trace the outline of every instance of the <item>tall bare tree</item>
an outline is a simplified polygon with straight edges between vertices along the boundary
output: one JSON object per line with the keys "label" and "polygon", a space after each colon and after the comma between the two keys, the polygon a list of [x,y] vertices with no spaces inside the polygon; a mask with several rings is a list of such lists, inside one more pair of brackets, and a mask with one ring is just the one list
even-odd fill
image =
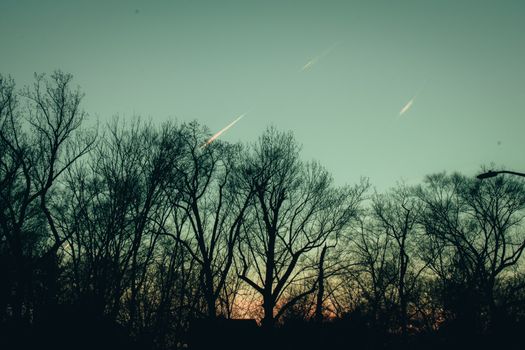
{"label": "tall bare tree", "polygon": [[218,300],[227,287],[234,258],[235,249],[246,217],[252,195],[251,189],[245,186],[239,181],[242,152],[240,145],[231,145],[218,141],[206,145],[206,141],[210,136],[206,129],[196,123],[183,125],[181,136],[184,149],[184,160],[174,169],[173,195],[177,200],[172,200],[174,214],[187,217],[185,234],[177,238],[190,253],[201,268],[201,277],[202,291],[207,307],[207,316],[214,319],[218,314]]}
{"label": "tall bare tree", "polygon": [[255,193],[253,201],[254,209],[254,225],[246,233],[240,253],[244,263],[244,269],[240,277],[262,296],[264,313],[263,322],[266,326],[271,326],[285,311],[299,300],[315,291],[317,284],[315,279],[311,283],[311,288],[290,298],[275,311],[281,298],[293,284],[306,277],[309,270],[314,270],[317,265],[308,254],[320,248],[331,238],[340,234],[349,224],[354,217],[365,186],[334,188],[332,179],[326,170],[316,163],[303,163],[299,158],[299,148],[291,134],[278,132],[274,129],[268,129],[254,147],[245,167],[245,180]]}
{"label": "tall bare tree", "polygon": [[[477,303],[470,309],[478,315],[469,315],[481,321],[480,327],[490,323],[497,305],[494,293],[496,284],[500,275],[517,264],[525,248],[525,232],[522,225],[525,214],[525,188],[523,182],[518,179],[504,176],[481,181],[457,174],[447,175],[442,173],[427,177],[425,183],[419,190],[419,195],[425,204],[425,211],[422,222],[433,246],[430,265],[443,279],[456,289],[450,293],[455,297],[465,294],[457,310],[467,310],[467,304]],[[481,314],[487,314],[488,319],[483,322]]]}
{"label": "tall bare tree", "polygon": [[[87,117],[81,106],[83,95],[79,90],[71,87],[72,75],[57,71],[48,77],[44,75],[35,75],[35,82],[32,87],[27,87],[16,97],[14,90],[14,82],[5,78],[0,78],[1,89],[0,114],[3,173],[1,193],[3,204],[0,213],[1,226],[16,273],[15,294],[12,307],[14,317],[28,316],[31,312],[31,306],[23,303],[31,298],[31,277],[33,269],[43,260],[52,259],[67,238],[58,228],[52,206],[53,191],[58,189],[57,182],[61,176],[69,167],[90,150],[95,140],[95,133],[79,132],[82,123]],[[18,102],[19,96],[26,104],[25,109],[21,108]]]}
{"label": "tall bare tree", "polygon": [[[416,241],[418,238],[418,224],[423,205],[408,187],[402,185],[386,195],[377,195],[373,198],[372,209],[373,216],[379,226],[377,228],[392,239],[395,246],[397,265],[397,274],[398,274],[396,286],[399,303],[399,318],[401,325],[401,330],[403,335],[407,333],[409,295],[414,283],[408,280],[409,269],[413,264],[412,260]],[[416,279],[426,266],[422,264],[418,267],[413,268]]]}
{"label": "tall bare tree", "polygon": [[153,273],[152,268],[157,257],[157,245],[166,225],[170,210],[165,189],[171,178],[172,169],[182,156],[179,144],[178,127],[170,123],[164,124],[160,130],[137,120],[128,127],[116,121],[109,125],[105,134],[88,160],[68,172],[67,185],[69,198],[62,211],[63,230],[71,233],[66,253],[71,259],[71,278],[78,285],[77,298],[91,299],[100,314],[107,314],[114,320],[125,305],[127,310],[126,317],[131,328],[140,328],[144,323],[144,293],[149,293],[149,284]]}

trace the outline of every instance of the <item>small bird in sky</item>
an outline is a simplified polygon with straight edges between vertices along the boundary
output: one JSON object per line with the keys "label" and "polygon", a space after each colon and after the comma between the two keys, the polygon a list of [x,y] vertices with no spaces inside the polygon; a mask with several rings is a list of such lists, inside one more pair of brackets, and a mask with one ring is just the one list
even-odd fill
{"label": "small bird in sky", "polygon": [[208,141],[201,146],[201,148],[205,148],[207,146],[216,139],[222,134],[229,129],[234,125],[246,115],[246,113],[244,113],[235,119],[235,120],[225,127],[212,136]]}

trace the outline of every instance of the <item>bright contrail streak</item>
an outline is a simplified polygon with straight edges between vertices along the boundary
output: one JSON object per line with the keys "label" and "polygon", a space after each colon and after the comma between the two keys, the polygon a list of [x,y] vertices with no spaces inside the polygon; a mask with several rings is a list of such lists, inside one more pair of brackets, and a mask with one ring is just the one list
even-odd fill
{"label": "bright contrail streak", "polygon": [[246,115],[245,113],[241,115],[228,125],[212,136],[206,143],[201,146],[203,148],[207,146],[216,139],[222,134],[234,125],[241,119]]}
{"label": "bright contrail streak", "polygon": [[410,109],[414,102],[414,98],[412,98],[409,102],[405,104],[403,108],[400,110],[399,115],[400,116],[401,116],[405,113]]}
{"label": "bright contrail streak", "polygon": [[321,59],[330,54],[333,49],[340,43],[338,42],[336,43],[327,49],[321,54],[313,58],[306,63],[301,69],[301,71],[304,71],[311,68],[314,65]]}
{"label": "bright contrail streak", "polygon": [[311,60],[306,63],[301,69],[301,71],[304,71],[308,69],[314,65],[318,60],[320,58],[315,58]]}
{"label": "bright contrail streak", "polygon": [[399,117],[400,117],[406,113],[412,106],[414,104],[415,100],[417,97],[425,87],[427,83],[427,81],[425,81],[421,88],[417,92],[402,108],[399,113]]}

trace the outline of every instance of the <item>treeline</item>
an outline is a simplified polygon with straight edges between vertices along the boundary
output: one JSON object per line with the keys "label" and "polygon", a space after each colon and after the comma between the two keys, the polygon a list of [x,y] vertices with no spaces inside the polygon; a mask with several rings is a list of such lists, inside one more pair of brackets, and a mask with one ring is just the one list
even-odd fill
{"label": "treeline", "polygon": [[336,186],[330,174],[318,163],[301,160],[300,148],[292,134],[268,128],[253,145],[234,144],[219,140],[205,144],[212,134],[201,124],[168,122],[160,126],[135,119],[132,123],[115,120],[99,128],[89,127],[81,104],[83,93],[72,86],[72,75],[56,72],[49,76],[37,75],[33,86],[17,89],[12,78],[0,76],[0,320],[4,339],[87,343],[98,337],[159,349],[180,347],[187,342],[188,330],[193,320],[223,318],[256,318],[267,328],[298,324],[346,324],[378,334],[406,339],[424,334],[463,335],[505,334],[508,339],[525,324],[525,281],[521,256],[525,246],[525,185],[519,178],[501,176],[481,181],[458,174],[430,174],[420,186],[401,185],[385,193],[375,193],[365,179],[353,186]]}

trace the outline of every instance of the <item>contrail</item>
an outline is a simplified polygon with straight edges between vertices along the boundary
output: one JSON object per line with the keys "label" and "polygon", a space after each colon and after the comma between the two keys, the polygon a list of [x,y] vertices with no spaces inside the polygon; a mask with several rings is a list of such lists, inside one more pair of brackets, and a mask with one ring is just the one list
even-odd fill
{"label": "contrail", "polygon": [[399,114],[399,116],[401,116],[410,109],[414,102],[414,97],[407,103],[404,106],[400,111]]}
{"label": "contrail", "polygon": [[201,146],[201,148],[204,148],[216,139],[223,133],[233,126],[234,125],[247,114],[245,113],[241,115],[228,125],[215,134],[209,139],[208,139],[206,143]]}
{"label": "contrail", "polygon": [[427,81],[425,81],[423,85],[415,95],[403,106],[399,113],[399,117],[400,117],[406,113],[412,106],[413,105],[416,98],[419,95],[426,85]]}
{"label": "contrail", "polygon": [[339,45],[339,42],[336,43],[327,49],[321,54],[313,58],[306,63],[301,69],[301,71],[305,71],[305,70],[309,69],[321,59],[330,54],[333,49],[338,45]]}
{"label": "contrail", "polygon": [[312,66],[317,62],[319,58],[317,58],[319,57],[315,58],[307,62],[301,69],[301,71],[304,71],[308,69]]}

